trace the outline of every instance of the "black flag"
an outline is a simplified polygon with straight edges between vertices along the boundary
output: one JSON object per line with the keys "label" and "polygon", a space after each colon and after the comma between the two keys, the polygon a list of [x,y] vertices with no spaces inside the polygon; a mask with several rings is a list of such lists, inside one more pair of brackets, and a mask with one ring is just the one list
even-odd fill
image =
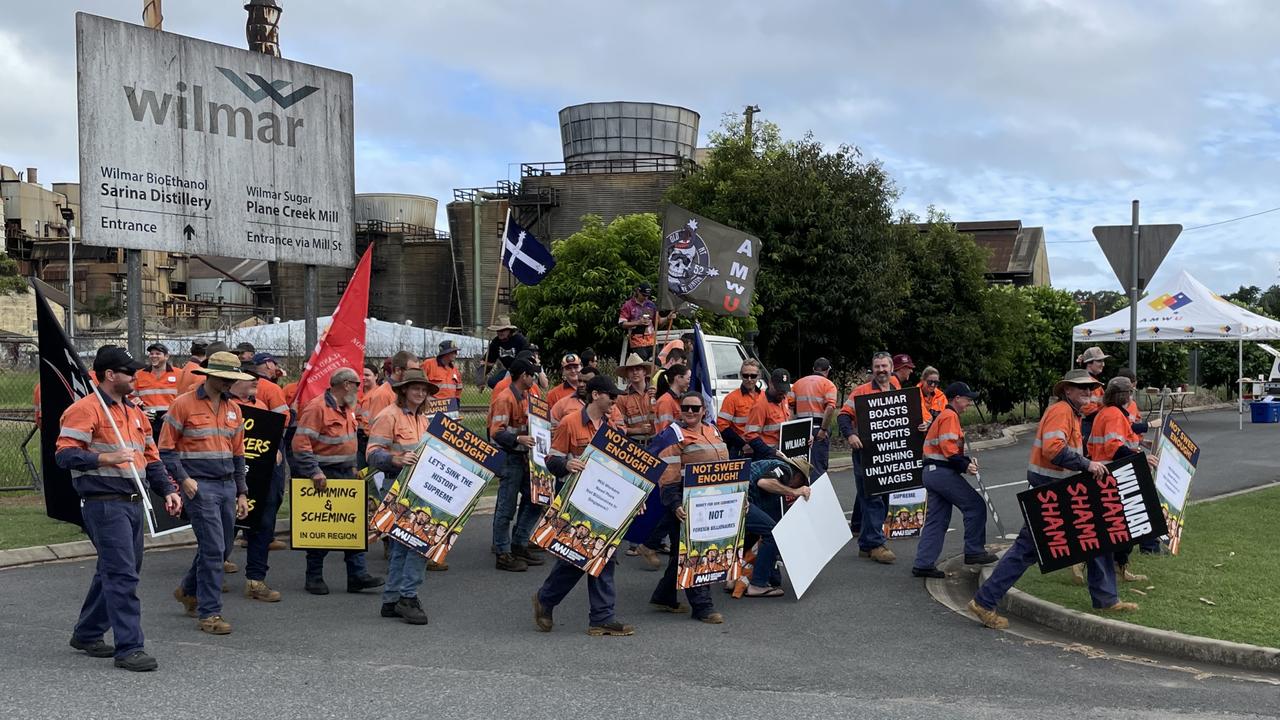
{"label": "black flag", "polygon": [[47,516],[83,526],[80,508],[80,499],[72,484],[69,471],[57,467],[54,458],[62,414],[72,403],[88,394],[92,388],[90,377],[40,290],[35,285],[40,370],[41,464]]}
{"label": "black flag", "polygon": [[659,289],[659,309],[675,309],[685,302],[690,302],[717,315],[747,317],[750,313],[762,245],[758,238],[673,205],[667,205],[663,217],[663,237]]}

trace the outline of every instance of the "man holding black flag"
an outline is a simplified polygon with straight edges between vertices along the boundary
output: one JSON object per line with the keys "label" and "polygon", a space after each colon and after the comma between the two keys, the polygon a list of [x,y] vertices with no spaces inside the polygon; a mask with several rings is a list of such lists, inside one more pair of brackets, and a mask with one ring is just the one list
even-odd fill
{"label": "man holding black flag", "polygon": [[[114,666],[133,671],[156,670],[157,661],[145,652],[140,620],[141,608],[136,592],[143,556],[143,499],[137,478],[144,473],[149,487],[164,498],[166,511],[177,517],[183,505],[178,492],[160,460],[147,416],[126,397],[134,391],[135,374],[144,367],[122,348],[104,345],[96,354],[92,367],[100,382],[95,392],[76,401],[63,413],[55,458],[58,466],[71,472],[73,486],[80,497],[84,528],[98,552],[97,567],[69,645],[94,657],[115,657]],[[113,629],[114,647],[103,640],[106,629]]]}
{"label": "man holding black flag", "polygon": [[[1055,385],[1053,393],[1059,400],[1047,409],[1039,424],[1028,465],[1027,478],[1030,485],[1035,487],[1086,471],[1099,480],[1107,475],[1106,466],[1085,457],[1081,428],[1082,408],[1093,399],[1094,390],[1101,385],[1087,370],[1071,370]],[[967,607],[986,627],[997,629],[1007,628],[1009,622],[995,611],[996,606],[1027,568],[1036,563],[1038,555],[1029,528],[1024,524],[1015,541]],[[1110,553],[1087,560],[1089,590],[1094,608],[1113,612],[1137,609],[1137,604],[1120,601],[1116,589],[1115,569]]]}

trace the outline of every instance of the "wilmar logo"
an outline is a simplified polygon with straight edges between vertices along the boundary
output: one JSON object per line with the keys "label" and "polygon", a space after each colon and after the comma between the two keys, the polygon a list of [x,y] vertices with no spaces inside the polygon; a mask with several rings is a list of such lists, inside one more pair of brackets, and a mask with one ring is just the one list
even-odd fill
{"label": "wilmar logo", "polygon": [[217,70],[255,104],[268,97],[276,104],[283,109],[288,109],[320,89],[314,86],[305,86],[297,89],[286,96],[282,95],[280,91],[290,85],[292,81],[282,80],[268,81],[261,76],[251,73],[246,73],[246,77],[258,87],[251,87],[234,71],[227,68],[215,66]]}

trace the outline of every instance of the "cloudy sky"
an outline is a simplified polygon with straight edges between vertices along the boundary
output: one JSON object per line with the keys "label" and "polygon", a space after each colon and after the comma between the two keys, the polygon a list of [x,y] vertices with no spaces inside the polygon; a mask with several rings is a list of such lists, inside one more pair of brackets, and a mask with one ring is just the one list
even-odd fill
{"label": "cloudy sky", "polygon": [[[1046,228],[1054,286],[1108,290],[1118,285],[1089,230],[1099,224],[1128,224],[1131,199],[1141,199],[1143,222],[1199,226],[1280,207],[1280,2],[1265,0],[1146,2],[1063,0],[688,2],[404,0],[282,0],[281,40],[285,57],[351,72],[356,82],[356,191],[426,194],[446,203],[455,187],[486,186],[518,175],[518,162],[561,160],[557,112],[564,105],[600,100],[656,101],[684,105],[702,114],[702,139],[729,113],[753,102],[791,138],[810,130],[826,144],[852,143],[883,162],[901,190],[900,207],[920,213],[933,204],[957,220],[1017,219]],[[0,22],[0,164],[38,167],[44,183],[76,178],[74,11],[80,10],[140,23],[142,0],[48,0],[10,4]],[[1155,280],[1189,269],[1216,291],[1280,282],[1280,211],[1184,232]],[[243,48],[245,14],[242,0],[167,0],[164,29]]]}

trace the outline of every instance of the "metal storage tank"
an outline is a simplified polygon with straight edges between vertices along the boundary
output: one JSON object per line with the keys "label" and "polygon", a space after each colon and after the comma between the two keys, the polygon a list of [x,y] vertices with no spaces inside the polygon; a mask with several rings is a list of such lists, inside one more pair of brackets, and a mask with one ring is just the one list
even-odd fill
{"label": "metal storage tank", "polygon": [[379,221],[387,223],[404,223],[431,229],[435,228],[438,203],[436,199],[430,197],[407,194],[384,193],[355,194],[353,209],[354,220],[357,224],[372,221]]}
{"label": "metal storage tank", "polygon": [[559,112],[564,160],[568,164],[584,161],[677,158],[692,159],[697,142],[699,114],[684,107],[655,103],[615,101],[579,104],[564,108]]}

